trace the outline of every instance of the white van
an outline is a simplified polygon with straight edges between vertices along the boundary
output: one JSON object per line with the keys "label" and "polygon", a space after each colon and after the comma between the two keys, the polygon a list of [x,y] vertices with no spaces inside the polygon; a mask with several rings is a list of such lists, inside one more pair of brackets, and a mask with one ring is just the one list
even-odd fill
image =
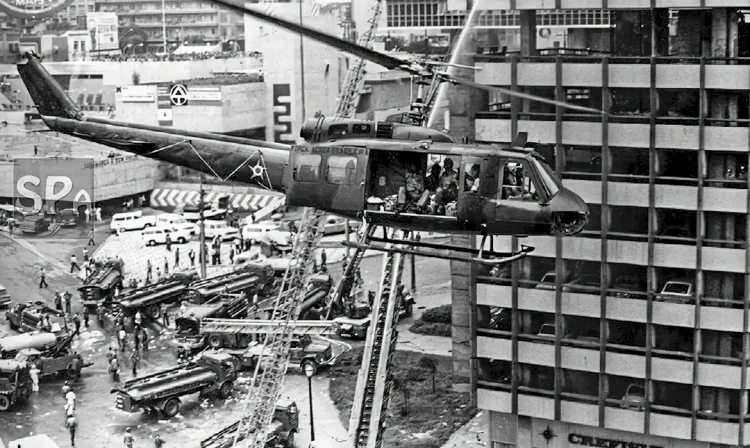
{"label": "white van", "polygon": [[183,230],[188,231],[191,235],[195,235],[199,233],[199,225],[191,223],[181,215],[169,213],[165,213],[157,216],[156,220],[157,226],[170,228],[174,230]]}
{"label": "white van", "polygon": [[156,225],[156,216],[143,216],[141,211],[134,211],[136,212],[118,213],[113,215],[110,228],[113,233],[116,233],[122,229],[123,231],[134,230],[142,230]]}
{"label": "white van", "polygon": [[[266,222],[245,225],[242,229],[243,239],[251,241],[253,245],[263,240],[265,235],[270,232],[283,232],[281,222]],[[285,233],[289,233],[287,230]]]}
{"label": "white van", "polygon": [[229,226],[223,221],[204,221],[204,230],[206,239],[211,239],[218,235],[221,241],[230,241],[236,239],[240,239],[240,230]]}
{"label": "white van", "polygon": [[141,235],[143,240],[147,246],[154,246],[158,244],[166,244],[166,238],[169,233],[170,238],[173,243],[184,244],[191,240],[191,234],[186,230],[176,230],[166,227],[160,226],[144,230]]}

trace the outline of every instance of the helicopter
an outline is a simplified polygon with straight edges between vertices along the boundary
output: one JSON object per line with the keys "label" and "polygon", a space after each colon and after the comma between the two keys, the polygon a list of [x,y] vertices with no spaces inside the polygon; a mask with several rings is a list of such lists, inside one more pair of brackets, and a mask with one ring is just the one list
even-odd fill
{"label": "helicopter", "polygon": [[[407,253],[494,265],[504,264],[522,257],[534,249],[526,245],[516,252],[495,252],[490,238],[490,250],[485,250],[485,241],[493,236],[576,235],[589,221],[588,205],[577,195],[565,187],[540,154],[526,147],[526,135],[521,133],[509,147],[483,144],[458,143],[447,133],[425,127],[420,101],[404,122],[330,118],[320,115],[304,122],[299,135],[305,141],[291,146],[216,133],[191,131],[131,123],[84,115],[33,53],[26,53],[17,68],[45,124],[52,130],[142,156],[183,166],[214,175],[223,180],[232,180],[284,193],[289,206],[312,207],[352,219],[363,219],[372,225],[415,231],[482,235],[481,250],[411,241]],[[436,64],[410,63],[311,29],[223,0],[213,0],[230,8],[262,19],[392,69],[404,70],[422,79],[430,77],[449,82],[502,91],[507,89],[484,85],[436,71]],[[573,108],[581,107],[508,90],[511,95]],[[472,254],[468,257],[445,254],[445,250]],[[374,244],[391,242],[386,238],[372,238]]]}

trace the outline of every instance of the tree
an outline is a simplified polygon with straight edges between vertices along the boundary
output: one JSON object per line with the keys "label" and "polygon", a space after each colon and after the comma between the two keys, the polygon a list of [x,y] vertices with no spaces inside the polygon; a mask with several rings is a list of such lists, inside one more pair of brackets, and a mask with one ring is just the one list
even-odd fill
{"label": "tree", "polygon": [[431,373],[432,381],[432,392],[435,393],[436,391],[436,384],[435,379],[437,368],[437,363],[435,359],[429,356],[421,356],[419,363],[419,367],[428,371]]}
{"label": "tree", "polygon": [[410,394],[408,380],[409,379],[405,378],[401,379],[396,377],[391,377],[391,387],[394,392],[401,392],[404,398],[404,405],[401,410],[401,415],[404,416],[408,415],[409,403],[409,398]]}

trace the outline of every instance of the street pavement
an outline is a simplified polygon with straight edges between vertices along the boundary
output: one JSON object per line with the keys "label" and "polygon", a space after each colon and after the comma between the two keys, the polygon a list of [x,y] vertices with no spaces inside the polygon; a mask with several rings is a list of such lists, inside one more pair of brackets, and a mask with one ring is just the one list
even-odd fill
{"label": "street pavement", "polygon": [[[114,384],[107,373],[105,352],[113,345],[108,333],[92,323],[75,342],[73,348],[94,365],[85,369],[74,388],[79,400],[76,413],[79,424],[76,446],[85,448],[120,446],[124,429],[132,426],[137,447],[152,446],[154,436],[158,433],[172,446],[197,447],[200,440],[234,421],[242,411],[243,385],[238,383],[236,394],[226,402],[198,402],[196,395],[184,399],[181,413],[168,421],[152,419],[141,413],[128,414],[114,408],[115,395],[110,393]],[[41,300],[51,306],[54,290],[69,290],[77,297],[75,288],[81,283],[69,273],[69,256],[74,251],[82,261],[82,249],[87,240],[29,239],[13,241],[5,236],[0,236],[0,283],[6,286],[14,301]],[[29,404],[0,415],[0,439],[5,441],[45,432],[63,447],[70,447],[68,434],[64,427],[64,400],[61,393],[63,378],[42,379],[39,392],[34,394]],[[412,322],[424,309],[450,302],[450,271],[446,261],[417,258],[416,263],[416,301],[415,316],[399,323],[400,348],[428,353],[450,355],[450,339],[415,335],[407,331]],[[97,255],[117,254],[125,259],[126,276],[145,276],[145,259],[151,258],[155,268],[167,253],[171,271],[174,267],[173,253],[169,255],[163,246],[148,249],[140,243],[140,239],[135,232],[111,237],[98,249]],[[345,447],[346,430],[339,420],[337,410],[328,397],[328,380],[324,374],[313,379],[316,446]],[[286,378],[282,394],[296,401],[300,410],[300,431],[295,440],[296,447],[307,447],[310,439],[307,378],[293,370]],[[137,373],[141,375],[176,364],[170,335],[152,332],[151,351],[143,359]],[[361,267],[366,287],[376,289],[382,266],[382,255],[376,254],[363,260]],[[340,268],[337,261],[344,257],[345,249],[326,249],[332,276],[340,278]],[[40,266],[45,268],[50,287],[41,291],[38,287]],[[130,361],[122,363],[121,381],[132,378]],[[0,337],[14,333],[4,323],[0,328]],[[410,271],[407,266],[403,278],[404,285],[410,286]],[[187,263],[187,251],[181,246],[182,264]],[[81,304],[75,299],[73,312],[81,312]],[[362,345],[360,341],[347,341],[353,346]],[[325,237],[334,242],[343,236]],[[131,350],[123,353],[128,359]]]}

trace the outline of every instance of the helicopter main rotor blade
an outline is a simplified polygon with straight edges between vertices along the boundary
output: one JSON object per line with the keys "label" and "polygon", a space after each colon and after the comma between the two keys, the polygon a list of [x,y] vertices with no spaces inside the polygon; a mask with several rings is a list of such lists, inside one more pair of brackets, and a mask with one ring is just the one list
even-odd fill
{"label": "helicopter main rotor blade", "polygon": [[605,115],[606,113],[600,110],[577,105],[529,94],[500,87],[481,84],[464,78],[448,76],[446,73],[443,79],[448,82],[470,86],[479,89],[487,91],[492,91],[501,93],[516,97],[557,106],[589,113]]}
{"label": "helicopter main rotor blade", "polygon": [[389,69],[397,69],[402,68],[408,71],[417,71],[413,69],[408,69],[409,63],[405,61],[344,40],[335,36],[314,30],[299,24],[252,9],[248,8],[234,0],[212,0],[237,12],[249,15],[255,18],[272,24],[287,30],[318,41],[343,51],[378,64]]}
{"label": "helicopter main rotor blade", "polygon": [[304,26],[254,9],[248,8],[234,0],[213,0],[213,1],[239,13],[246,14],[257,19],[312,39],[351,54],[375,63],[389,69],[399,69],[421,77],[433,76],[437,73],[441,80],[457,84],[462,84],[484,90],[501,92],[512,96],[545,103],[590,113],[603,114],[599,110],[583,107],[498,87],[484,85],[464,78],[454,77],[442,72],[438,72],[428,65],[402,60],[339,38],[329,34],[314,30]]}

